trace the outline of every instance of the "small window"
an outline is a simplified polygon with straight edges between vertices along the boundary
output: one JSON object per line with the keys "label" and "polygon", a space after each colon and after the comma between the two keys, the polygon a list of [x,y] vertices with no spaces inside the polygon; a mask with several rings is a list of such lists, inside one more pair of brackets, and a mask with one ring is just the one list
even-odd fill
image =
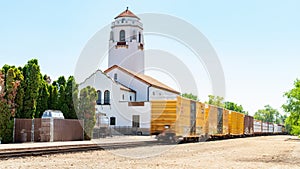
{"label": "small window", "polygon": [[135,40],[137,39],[136,31],[134,29],[133,32],[132,39]]}
{"label": "small window", "polygon": [[113,41],[114,41],[114,37],[113,32],[112,30],[110,33],[110,40]]}
{"label": "small window", "polygon": [[140,116],[138,115],[133,115],[132,118],[132,127],[136,127],[139,128],[140,126]]}
{"label": "small window", "polygon": [[116,117],[110,117],[110,125],[116,125]]}
{"label": "small window", "polygon": [[126,31],[122,30],[120,32],[120,42],[125,42],[125,32]]}
{"label": "small window", "polygon": [[152,95],[155,96],[155,92],[153,92]]}
{"label": "small window", "polygon": [[130,96],[130,101],[132,101],[132,96]]}
{"label": "small window", "polygon": [[104,105],[109,105],[110,103],[110,91],[106,90],[104,93]]}
{"label": "small window", "polygon": [[96,100],[97,105],[101,105],[101,102],[102,94],[100,90],[97,91],[98,98],[97,96],[97,102]]}
{"label": "small window", "polygon": [[125,100],[125,97],[123,93],[122,98],[122,100]]}
{"label": "small window", "polygon": [[139,31],[138,39],[139,37],[138,42],[141,43],[142,39],[141,33]]}
{"label": "small window", "polygon": [[117,73],[115,73],[114,76],[114,80],[117,81],[118,77],[117,78]]}

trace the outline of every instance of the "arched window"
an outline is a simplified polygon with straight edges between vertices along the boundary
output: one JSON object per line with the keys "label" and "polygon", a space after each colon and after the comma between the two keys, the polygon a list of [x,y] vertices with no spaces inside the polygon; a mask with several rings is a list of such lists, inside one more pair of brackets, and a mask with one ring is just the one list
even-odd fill
{"label": "arched window", "polygon": [[126,31],[122,30],[120,32],[120,42],[125,42],[125,32]]}
{"label": "arched window", "polygon": [[130,101],[132,101],[132,96],[130,96]]}
{"label": "arched window", "polygon": [[97,93],[98,96],[96,102],[97,105],[101,105],[101,102],[102,94],[100,90],[98,90]]}
{"label": "arched window", "polygon": [[138,37],[138,42],[141,43],[142,39],[140,31]]}
{"label": "arched window", "polygon": [[122,100],[125,100],[125,95],[123,93],[122,98]]}
{"label": "arched window", "polygon": [[110,40],[113,41],[114,41],[114,35],[112,30],[110,33]]}
{"label": "arched window", "polygon": [[104,105],[109,105],[110,103],[110,91],[106,90],[104,93]]}

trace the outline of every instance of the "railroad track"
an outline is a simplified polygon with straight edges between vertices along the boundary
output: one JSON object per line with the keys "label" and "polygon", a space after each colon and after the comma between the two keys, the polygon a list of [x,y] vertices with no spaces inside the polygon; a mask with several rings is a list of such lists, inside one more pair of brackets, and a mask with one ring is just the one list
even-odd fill
{"label": "railroad track", "polygon": [[71,145],[61,146],[41,147],[28,148],[20,149],[8,149],[0,151],[0,159],[16,158],[20,157],[33,156],[38,156],[54,154],[69,153],[82,152],[100,150],[106,150],[119,149],[130,148],[147,146],[160,145],[165,144],[163,143],[159,143],[156,141],[142,141],[138,142],[130,142],[110,143],[93,144],[79,145]]}

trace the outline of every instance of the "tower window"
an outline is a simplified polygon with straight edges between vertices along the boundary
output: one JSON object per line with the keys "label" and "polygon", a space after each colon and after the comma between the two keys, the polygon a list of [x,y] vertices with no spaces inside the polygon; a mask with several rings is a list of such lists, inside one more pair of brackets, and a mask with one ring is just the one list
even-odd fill
{"label": "tower window", "polygon": [[122,100],[125,100],[125,97],[123,93],[122,98]]}
{"label": "tower window", "polygon": [[125,32],[126,31],[122,30],[120,32],[120,40],[121,42],[125,42]]}
{"label": "tower window", "polygon": [[97,93],[98,97],[96,101],[97,106],[98,105],[101,105],[101,100],[102,94],[100,90],[98,90]]}
{"label": "tower window", "polygon": [[132,101],[132,96],[130,96],[130,101]]}
{"label": "tower window", "polygon": [[141,38],[142,40],[141,33],[139,31],[138,39],[139,37],[138,42],[141,43]]}
{"label": "tower window", "polygon": [[132,39],[135,40],[137,39],[136,31],[134,30],[133,29],[133,34]]}
{"label": "tower window", "polygon": [[111,31],[110,34],[110,40],[113,41],[114,41],[114,36],[113,38],[114,34],[113,36],[113,31]]}
{"label": "tower window", "polygon": [[110,91],[106,90],[104,93],[104,105],[109,105],[110,103]]}
{"label": "tower window", "polygon": [[115,73],[114,76],[114,81],[117,81],[118,80],[117,73]]}

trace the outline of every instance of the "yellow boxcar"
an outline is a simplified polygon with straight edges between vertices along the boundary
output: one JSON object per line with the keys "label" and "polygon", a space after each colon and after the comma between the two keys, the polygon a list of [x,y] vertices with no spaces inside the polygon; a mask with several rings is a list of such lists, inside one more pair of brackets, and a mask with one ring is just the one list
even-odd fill
{"label": "yellow boxcar", "polygon": [[205,115],[204,112],[204,104],[199,102],[180,97],[177,97],[177,100],[173,100],[163,101],[165,100],[157,101],[151,101],[151,135],[157,135],[163,133],[169,133],[174,134],[175,137],[180,138],[180,137],[187,138],[198,138],[204,134]]}
{"label": "yellow boxcar", "polygon": [[215,137],[221,137],[229,135],[229,125],[228,121],[229,111],[225,109],[211,105],[206,105],[206,127],[207,127],[205,131],[208,135]]}
{"label": "yellow boxcar", "polygon": [[230,135],[234,136],[239,135],[243,135],[244,133],[244,114],[233,111],[230,111],[229,114],[229,131]]}

